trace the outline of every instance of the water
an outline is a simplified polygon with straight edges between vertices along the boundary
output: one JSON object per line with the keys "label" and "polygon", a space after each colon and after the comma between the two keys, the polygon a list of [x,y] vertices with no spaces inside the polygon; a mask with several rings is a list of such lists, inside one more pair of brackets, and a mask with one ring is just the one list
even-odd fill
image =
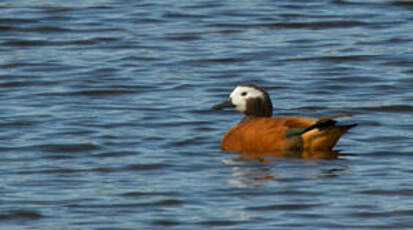
{"label": "water", "polygon": [[[413,228],[412,136],[413,94],[413,2],[409,1],[226,1],[79,1],[1,1],[0,7],[0,229],[409,229]],[[267,88],[274,104],[276,115],[292,115],[317,116],[350,111],[354,116],[343,121],[360,123],[338,143],[339,157],[335,160],[269,157],[264,159],[241,159],[237,154],[221,152],[219,142],[225,130],[238,122],[242,116],[232,111],[217,112],[209,110],[211,106],[224,100],[237,83],[254,83]]]}

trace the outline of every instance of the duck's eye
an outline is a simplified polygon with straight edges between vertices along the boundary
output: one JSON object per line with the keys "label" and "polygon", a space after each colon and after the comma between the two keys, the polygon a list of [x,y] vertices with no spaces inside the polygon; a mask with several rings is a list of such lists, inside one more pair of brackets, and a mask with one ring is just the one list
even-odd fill
{"label": "duck's eye", "polygon": [[247,94],[247,92],[243,92],[242,91],[241,96],[246,96]]}

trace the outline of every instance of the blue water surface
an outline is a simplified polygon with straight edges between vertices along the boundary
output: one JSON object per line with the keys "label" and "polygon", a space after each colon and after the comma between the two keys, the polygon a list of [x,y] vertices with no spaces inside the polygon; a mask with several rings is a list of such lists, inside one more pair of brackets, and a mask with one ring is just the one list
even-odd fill
{"label": "blue water surface", "polygon": [[[224,1],[206,0],[184,1],[133,1],[129,0],[75,1],[5,0],[0,5],[0,229],[306,229],[413,229],[413,183],[411,179],[413,156],[412,122],[413,108],[413,1],[362,1],[340,0],[288,1]],[[238,154],[221,152],[219,142],[225,131],[240,121],[242,115],[232,111],[212,112],[211,106],[224,100],[235,86],[243,83],[254,83],[267,89],[273,102],[275,116],[289,115],[318,116],[346,112],[354,115],[339,121],[360,124],[341,139],[336,148],[340,153],[336,160],[274,157],[260,159],[242,159]]]}

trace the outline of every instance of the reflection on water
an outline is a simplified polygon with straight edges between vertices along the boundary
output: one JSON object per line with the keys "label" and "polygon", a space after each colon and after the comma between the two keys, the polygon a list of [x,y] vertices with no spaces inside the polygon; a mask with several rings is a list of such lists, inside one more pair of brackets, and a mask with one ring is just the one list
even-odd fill
{"label": "reflection on water", "polygon": [[[347,167],[345,164],[341,164],[337,161],[334,163],[330,163],[330,160],[337,159],[338,151],[326,151],[328,152],[306,153],[298,153],[292,154],[290,151],[287,157],[286,153],[268,154],[265,155],[261,154],[254,155],[246,154],[237,155],[232,158],[223,160],[222,162],[227,165],[231,166],[232,177],[228,183],[238,187],[259,187],[266,186],[266,182],[271,181],[302,180],[306,180],[309,178],[317,179],[330,178],[335,178],[346,173]],[[289,168],[291,167],[295,167],[298,162],[302,165],[298,168]],[[302,154],[311,155],[311,157],[302,157]]]}
{"label": "reflection on water", "polygon": [[[228,159],[222,161],[226,164],[233,165],[231,168],[232,173],[232,177],[228,183],[234,186],[239,187],[255,187],[266,186],[262,182],[279,178],[281,178],[281,174],[277,173],[275,168],[273,169],[270,164],[271,160],[263,160],[259,159],[252,161],[246,161],[238,159]],[[252,165],[254,167],[248,167]]]}
{"label": "reflection on water", "polygon": [[257,153],[245,152],[240,154],[240,158],[257,158],[272,157],[276,157],[297,158],[306,158],[325,159],[337,159],[339,155],[339,151],[332,150],[320,151],[315,151],[317,150],[312,151],[306,150],[301,151],[297,151],[285,150],[287,151],[282,151],[267,153]]}

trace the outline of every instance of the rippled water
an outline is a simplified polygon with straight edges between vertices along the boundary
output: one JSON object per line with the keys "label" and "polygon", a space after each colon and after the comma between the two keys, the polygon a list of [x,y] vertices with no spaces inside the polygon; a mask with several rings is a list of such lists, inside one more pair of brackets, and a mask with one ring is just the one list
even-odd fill
{"label": "rippled water", "polygon": [[[354,1],[350,0],[284,1],[121,1],[55,1],[21,0],[0,2],[0,228],[6,229],[413,229],[413,183],[411,179],[413,158],[412,122],[413,108],[413,1]],[[255,83],[268,89],[274,104],[276,115],[296,114],[314,116],[350,111],[354,115],[344,121],[360,123],[337,144],[341,155],[335,160],[288,158],[242,159],[236,154],[221,152],[219,142],[225,130],[238,122],[242,116],[232,111],[218,112],[209,110],[212,105],[223,100],[237,83]]]}

